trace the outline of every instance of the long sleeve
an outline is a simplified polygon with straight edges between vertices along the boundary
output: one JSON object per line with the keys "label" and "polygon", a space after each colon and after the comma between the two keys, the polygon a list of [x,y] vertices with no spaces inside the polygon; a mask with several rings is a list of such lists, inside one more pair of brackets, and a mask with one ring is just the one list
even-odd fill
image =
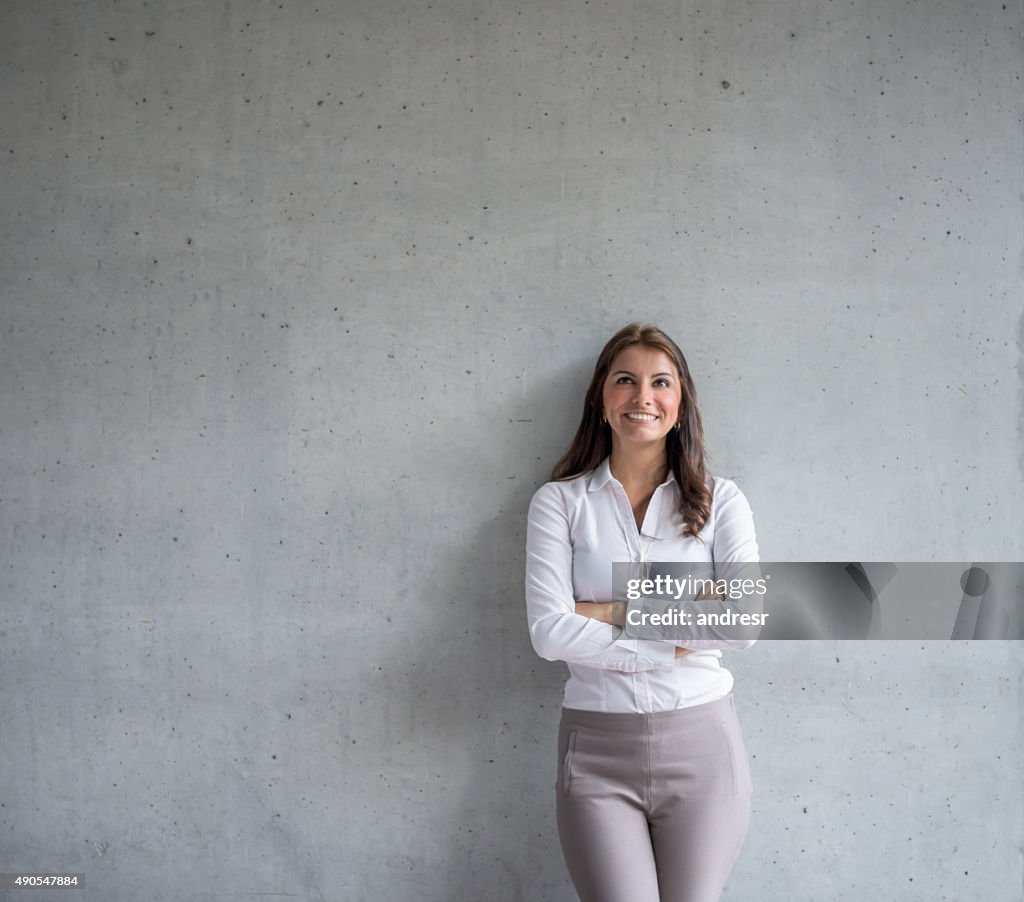
{"label": "long sleeve", "polygon": [[560,660],[576,664],[626,672],[650,670],[672,670],[675,664],[675,646],[653,640],[621,638],[623,629],[575,613],[575,600],[573,588],[573,552],[568,518],[563,500],[555,484],[547,483],[535,493],[529,508],[526,544],[526,605],[531,642],[537,654],[548,660]]}
{"label": "long sleeve", "polygon": [[[711,543],[713,563],[750,563],[759,561],[759,552],[751,507],[746,497],[734,483],[728,480],[721,480],[716,505],[713,537]],[[750,648],[758,640],[750,639],[697,639],[677,642],[680,646],[697,650],[730,648],[740,650]]]}

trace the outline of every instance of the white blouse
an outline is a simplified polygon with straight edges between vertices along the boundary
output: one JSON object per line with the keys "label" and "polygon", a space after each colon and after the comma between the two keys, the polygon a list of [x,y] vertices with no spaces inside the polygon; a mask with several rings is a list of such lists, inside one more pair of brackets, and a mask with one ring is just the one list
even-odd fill
{"label": "white blouse", "polygon": [[[622,629],[575,613],[575,601],[612,601],[612,562],[643,561],[757,562],[759,558],[751,507],[734,482],[715,476],[710,517],[700,533],[703,544],[693,537],[682,537],[683,521],[678,511],[678,489],[672,472],[654,491],[639,531],[625,489],[611,473],[608,457],[594,471],[565,481],[544,483],[535,493],[529,506],[526,545],[526,604],[531,643],[538,654],[547,660],[566,660],[570,673],[563,696],[564,707],[598,711],[651,713],[702,704],[728,695],[733,685],[733,676],[721,663],[721,648],[749,648],[756,640],[687,640],[624,638]],[[699,649],[677,659],[675,645]]]}

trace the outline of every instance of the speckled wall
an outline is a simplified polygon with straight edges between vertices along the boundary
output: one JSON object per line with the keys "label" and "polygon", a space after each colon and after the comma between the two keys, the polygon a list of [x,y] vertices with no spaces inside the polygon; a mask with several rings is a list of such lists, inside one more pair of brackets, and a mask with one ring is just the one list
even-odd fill
{"label": "speckled wall", "polygon": [[[1022,560],[1024,521],[1022,4],[960,0],[553,2],[6,1],[0,7],[2,230],[0,338],[0,870],[82,872],[86,888],[56,896],[105,902],[232,899],[572,901],[554,825],[555,733],[564,667],[536,657],[526,635],[522,577],[526,504],[572,435],[593,358],[610,332],[632,319],[656,321],[681,342],[696,376],[715,470],[738,481],[754,508],[764,558],[772,560]],[[1022,896],[1022,642],[792,643],[728,653],[757,792],[751,831],[724,900],[1019,900]]]}

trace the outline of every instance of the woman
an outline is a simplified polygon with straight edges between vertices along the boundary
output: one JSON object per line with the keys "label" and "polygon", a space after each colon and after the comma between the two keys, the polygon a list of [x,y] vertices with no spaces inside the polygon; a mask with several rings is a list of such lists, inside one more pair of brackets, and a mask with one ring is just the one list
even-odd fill
{"label": "woman", "polygon": [[687,364],[678,346],[657,327],[631,324],[614,335],[601,352],[585,399],[582,419],[571,447],[530,502],[527,532],[526,601],[532,647],[544,658],[569,663],[559,731],[556,809],[560,842],[572,880],[582,902],[713,902],[718,899],[748,831],[752,788],[748,760],[732,694],[733,676],[720,663],[723,647],[748,648],[754,639],[629,639],[623,633],[625,603],[611,603],[611,561],[758,561],[758,551],[750,505],[733,482],[707,474],[701,421]]}

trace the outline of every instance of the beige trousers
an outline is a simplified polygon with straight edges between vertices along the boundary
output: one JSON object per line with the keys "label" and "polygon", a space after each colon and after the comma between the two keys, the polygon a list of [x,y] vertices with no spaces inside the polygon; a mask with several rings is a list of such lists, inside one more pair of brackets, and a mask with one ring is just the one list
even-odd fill
{"label": "beige trousers", "polygon": [[571,878],[582,902],[717,902],[746,837],[750,819],[752,787],[749,763],[732,693],[720,699],[696,706],[652,714],[595,712],[563,708],[559,730],[556,808],[559,838]]}

